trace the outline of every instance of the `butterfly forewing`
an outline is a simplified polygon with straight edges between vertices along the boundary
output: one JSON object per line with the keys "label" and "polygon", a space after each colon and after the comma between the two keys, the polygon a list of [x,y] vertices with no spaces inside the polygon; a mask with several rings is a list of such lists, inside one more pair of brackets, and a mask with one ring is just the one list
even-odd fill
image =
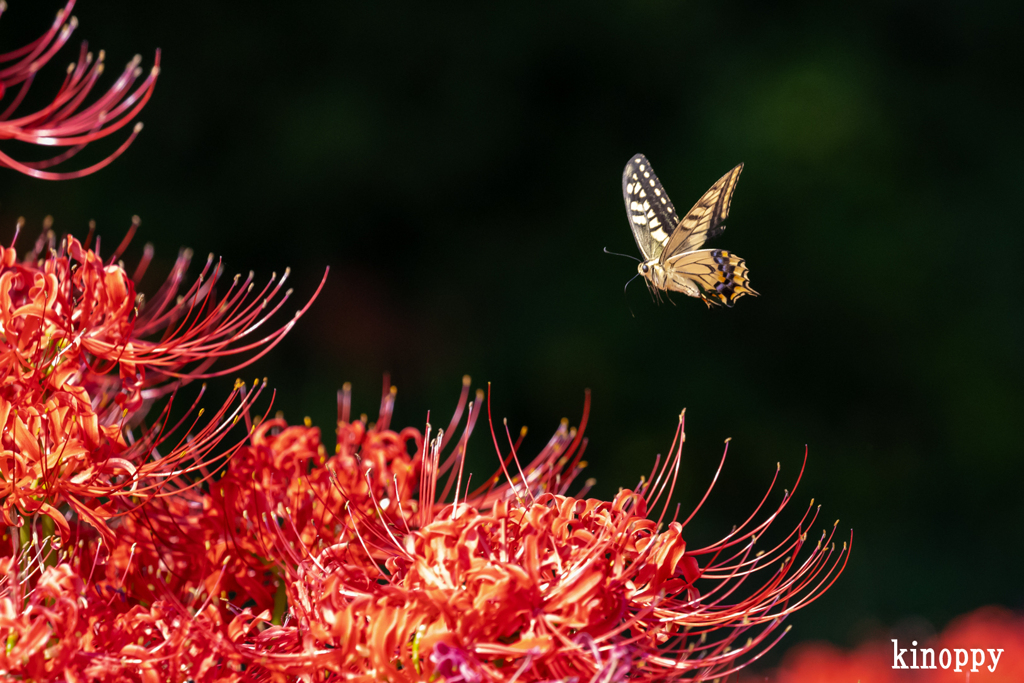
{"label": "butterfly forewing", "polygon": [[634,237],[646,261],[663,255],[663,251],[679,221],[678,216],[664,189],[644,155],[638,153],[626,164],[622,180],[624,201]]}
{"label": "butterfly forewing", "polygon": [[661,254],[662,263],[673,256],[699,249],[705,241],[718,235],[725,229],[724,222],[728,217],[731,200],[743,167],[742,162],[726,174],[713,185],[686,215],[681,218],[677,229],[671,232]]}

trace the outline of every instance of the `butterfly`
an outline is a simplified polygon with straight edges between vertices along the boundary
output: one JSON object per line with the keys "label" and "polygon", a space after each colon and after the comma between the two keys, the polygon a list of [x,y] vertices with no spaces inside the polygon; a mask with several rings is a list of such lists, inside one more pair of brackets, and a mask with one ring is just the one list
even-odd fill
{"label": "butterfly", "polygon": [[708,306],[719,305],[732,306],[736,300],[747,294],[758,295],[749,285],[748,271],[743,259],[728,251],[716,249],[701,249],[705,241],[722,233],[725,228],[723,223],[728,216],[733,193],[743,167],[741,162],[713,185],[684,217],[679,218],[672,203],[645,156],[637,153],[625,166],[622,181],[624,201],[634,237],[644,259],[638,266],[638,274],[643,276],[653,295],[659,296],[659,291],[677,291],[689,296],[702,299]]}

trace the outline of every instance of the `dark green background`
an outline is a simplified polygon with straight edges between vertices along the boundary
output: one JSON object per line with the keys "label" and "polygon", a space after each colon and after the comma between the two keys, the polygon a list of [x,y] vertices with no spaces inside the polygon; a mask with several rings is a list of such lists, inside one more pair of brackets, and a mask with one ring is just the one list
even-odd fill
{"label": "dark green background", "polygon": [[[813,496],[824,504],[820,526],[855,530],[855,552],[846,574],[825,598],[791,619],[795,639],[819,636],[850,645],[878,626],[920,616],[935,626],[987,602],[1024,607],[1020,428],[1022,411],[1021,124],[1021,4],[868,2],[841,9],[807,3],[771,8],[760,2],[517,3],[497,10],[474,4],[427,9],[424,3],[183,3],[94,0],[79,3],[77,38],[106,49],[113,73],[135,53],[164,49],[164,69],[137,143],[109,169],[84,180],[50,184],[3,172],[0,197],[0,237],[24,214],[33,234],[49,212],[60,230],[84,235],[87,220],[96,218],[109,252],[136,213],[144,220],[129,262],[152,240],[164,273],[180,244],[224,255],[230,271],[293,269],[298,298],[310,296],[326,265],[332,270],[324,294],[283,345],[245,375],[269,375],[285,416],[333,428],[336,388],[351,379],[357,412],[375,413],[385,370],[399,387],[396,424],[422,426],[428,408],[448,419],[464,373],[493,384],[496,416],[531,427],[525,452],[536,452],[565,415],[578,422],[585,387],[594,392],[588,456],[601,496],[633,483],[668,446],[680,408],[689,410],[681,501],[692,507],[710,479],[726,437],[734,437],[727,467],[709,504],[687,531],[692,544],[717,539],[746,516],[782,461],[782,486],[792,484],[807,443],[811,460],[795,508]],[[601,253],[603,247],[635,253],[620,194],[621,167],[638,150],[648,155],[681,211],[738,161],[747,163],[720,246],[746,257],[759,297],[722,311],[679,296],[676,306],[654,306],[639,281],[621,293],[636,264]],[[14,0],[0,23],[0,44],[7,50],[40,33],[57,4]],[[487,438],[474,438],[474,470],[488,474],[496,465]],[[53,88],[73,50],[68,47],[38,86]]]}

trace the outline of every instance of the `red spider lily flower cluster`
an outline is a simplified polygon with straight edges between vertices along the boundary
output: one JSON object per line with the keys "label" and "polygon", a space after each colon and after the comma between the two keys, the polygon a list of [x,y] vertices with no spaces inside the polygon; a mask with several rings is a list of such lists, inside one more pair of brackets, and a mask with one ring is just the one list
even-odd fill
{"label": "red spider lily flower cluster", "polygon": [[[245,337],[283,304],[276,278],[253,298],[251,280],[236,279],[219,299],[211,293],[221,268],[211,259],[191,288],[182,285],[190,253],[182,252],[166,284],[140,311],[134,279],[117,265],[70,237],[56,244],[43,238],[21,262],[13,248],[4,249],[0,277],[4,416],[3,507],[11,553],[0,563],[0,675],[43,681],[241,681],[274,680],[541,681],[702,680],[731,674],[779,640],[783,618],[821,594],[838,577],[849,555],[824,534],[810,547],[806,536],[817,515],[812,506],[782,543],[759,553],[756,544],[793,497],[788,491],[774,510],[761,514],[769,495],[725,539],[703,548],[688,548],[682,534],[689,521],[667,516],[684,443],[682,415],[669,456],[639,486],[605,502],[570,492],[584,467],[586,408],[579,430],[564,422],[537,455],[525,464],[520,455],[524,433],[503,449],[489,424],[501,469],[475,489],[464,470],[468,442],[482,411],[483,393],[471,403],[468,377],[447,430],[390,429],[395,391],[385,390],[376,423],[351,419],[348,386],[340,394],[336,448],[329,456],[316,428],[252,414],[255,393],[240,383],[224,407],[204,427],[181,417],[187,436],[171,442],[170,400],[149,427],[138,427],[149,404],[188,379],[211,376],[211,361],[234,352],[265,352],[291,327],[292,322],[254,342]],[[248,440],[214,449],[234,423],[244,424]]]}
{"label": "red spider lily flower cluster", "polygon": [[[767,675],[743,676],[738,683],[855,683],[862,681],[876,683],[898,683],[904,681],[927,683],[961,683],[972,680],[994,683],[1016,683],[1024,679],[1024,617],[1001,607],[989,606],[956,618],[938,635],[918,641],[907,638],[896,638],[904,652],[902,660],[896,660],[896,666],[906,665],[908,669],[894,668],[893,636],[869,639],[851,652],[826,643],[814,642],[800,644],[786,653],[780,666]],[[941,653],[944,649],[954,654],[957,649],[972,653],[966,664],[958,667],[955,654],[944,660]],[[919,665],[932,662],[921,655],[915,659],[909,651],[912,647],[919,653],[925,649],[934,650],[934,668],[923,668]],[[984,664],[974,666],[972,649],[986,654]],[[1000,652],[994,665],[989,649]]]}
{"label": "red spider lily flower cluster", "polygon": [[[249,443],[237,450],[221,476],[201,487],[178,484],[173,494],[156,496],[120,518],[114,544],[103,553],[104,539],[87,526],[76,530],[76,541],[56,569],[25,555],[6,587],[29,585],[25,575],[40,576],[29,600],[72,607],[69,594],[86,598],[76,613],[49,616],[44,638],[39,613],[21,613],[20,633],[40,632],[14,641],[36,652],[21,661],[66,662],[61,675],[88,681],[100,669],[113,680],[275,680],[540,681],[705,680],[733,673],[779,640],[783,618],[821,594],[840,574],[848,555],[824,535],[805,553],[811,509],[783,542],[761,553],[755,545],[793,496],[786,492],[777,508],[757,519],[767,495],[743,524],[709,547],[690,550],[681,536],[688,520],[666,519],[684,442],[682,418],[669,457],[635,490],[623,490],[609,503],[568,493],[585,466],[583,430],[562,425],[529,464],[520,464],[522,436],[503,453],[491,424],[491,437],[501,456],[501,470],[473,491],[463,469],[467,444],[481,411],[482,393],[470,404],[467,377],[452,422],[434,438],[413,429],[389,430],[394,390],[385,391],[377,423],[350,419],[348,387],[340,395],[336,453],[328,456],[316,427],[253,418]],[[56,671],[7,668],[43,680],[56,680]],[[55,636],[61,633],[95,631],[96,639],[78,640]],[[65,586],[64,602],[57,600],[54,586]]]}
{"label": "red spider lily flower cluster", "polygon": [[[105,68],[104,51],[94,57],[83,42],[76,62],[69,65],[63,82],[50,102],[39,111],[17,114],[38,73],[66,43],[77,26],[77,19],[70,14],[76,0],[68,0],[66,6],[58,12],[49,30],[35,40],[17,49],[0,54],[0,140],[14,140],[38,146],[68,148],[56,156],[40,161],[20,161],[0,150],[0,165],[37,178],[57,180],[82,177],[105,167],[124,152],[141,130],[142,124],[136,123],[128,136],[113,153],[88,167],[73,171],[57,172],[47,170],[75,156],[88,144],[118,131],[131,123],[151,96],[159,73],[160,52],[156,53],[155,62],[144,79],[140,55],[133,58],[107,91],[87,102]],[[6,3],[0,3],[0,15],[6,10]]]}
{"label": "red spider lily flower cluster", "polygon": [[[306,546],[308,557],[295,556],[294,577],[287,585],[290,609],[301,629],[308,628],[304,650],[340,679],[483,681],[608,680],[703,680],[729,675],[770,647],[783,632],[775,633],[785,616],[814,599],[837,578],[848,555],[825,536],[799,561],[814,515],[809,511],[785,541],[765,552],[755,552],[755,543],[791,499],[787,492],[777,509],[755,522],[763,503],[723,540],[702,549],[688,549],[681,535],[687,521],[666,520],[684,442],[682,415],[670,455],[636,490],[622,490],[610,503],[568,493],[583,467],[585,411],[579,431],[563,424],[531,462],[521,466],[516,443],[503,455],[491,424],[491,434],[502,469],[474,491],[463,480],[464,451],[475,421],[473,403],[460,439],[443,463],[440,455],[466,404],[468,382],[450,428],[435,438],[391,437],[399,446],[396,458],[361,463],[372,508],[347,504],[343,541]],[[354,438],[344,414],[340,423],[340,454],[343,458]],[[418,495],[408,495],[409,467],[418,468]],[[420,441],[420,451],[410,464],[404,446]],[[348,502],[347,484],[337,477],[334,485]],[[438,477],[448,471],[443,491],[438,495]]]}
{"label": "red spider lily flower cluster", "polygon": [[[0,633],[6,646],[0,657],[0,677],[38,681],[167,680],[166,671],[221,670],[221,638],[229,642],[251,631],[252,615],[222,619],[223,610],[205,604],[181,603],[172,589],[154,597],[152,565],[142,565],[154,543],[146,543],[136,552],[134,534],[161,510],[181,511],[221,464],[238,450],[248,434],[231,435],[235,424],[252,426],[250,411],[266,382],[249,387],[238,381],[225,402],[210,415],[198,407],[206,386],[190,406],[175,406],[179,387],[195,380],[238,371],[274,347],[312,303],[312,299],[282,326],[263,330],[292,294],[282,289],[289,272],[257,289],[252,276],[236,277],[217,294],[224,268],[211,255],[196,279],[185,285],[192,251],[182,250],[162,287],[147,301],[135,290],[153,255],[149,246],[131,278],[117,261],[139,224],[136,217],[125,239],[107,260],[101,258],[98,238],[94,248],[70,236],[57,241],[49,227],[21,259],[14,246],[0,249],[0,511],[6,525],[0,557]],[[230,368],[212,371],[215,360],[236,356]],[[149,409],[162,398],[163,408],[147,419]]]}
{"label": "red spider lily flower cluster", "polygon": [[212,376],[208,367],[220,357],[242,353],[248,357],[222,372],[235,372],[273,347],[294,324],[294,320],[257,339],[258,328],[284,305],[291,292],[280,292],[286,276],[273,279],[254,293],[251,275],[243,281],[237,276],[220,298],[214,294],[223,269],[211,256],[191,287],[182,286],[192,252],[181,252],[166,283],[148,303],[135,293],[136,282],[148,265],[150,249],[132,278],[115,262],[127,241],[106,261],[72,236],[55,243],[49,230],[21,262],[14,247],[0,249],[0,424],[3,430],[0,458],[0,516],[11,527],[38,513],[57,524],[56,542],[66,543],[72,534],[66,511],[74,513],[110,544],[115,540],[111,521],[152,497],[165,495],[182,475],[206,468],[235,449],[217,450],[233,423],[252,406],[261,386],[247,392],[241,384],[215,413],[202,419],[191,409],[171,422],[173,396],[148,429],[134,430],[154,400],[174,392],[184,381]]}

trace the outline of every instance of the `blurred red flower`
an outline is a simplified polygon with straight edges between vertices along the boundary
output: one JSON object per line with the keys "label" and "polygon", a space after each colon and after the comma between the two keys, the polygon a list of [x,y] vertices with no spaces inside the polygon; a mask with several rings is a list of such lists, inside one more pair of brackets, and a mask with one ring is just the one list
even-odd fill
{"label": "blurred red flower", "polygon": [[[934,649],[935,669],[894,668],[894,650],[892,638],[878,638],[870,640],[852,651],[846,651],[828,643],[810,642],[797,645],[786,653],[781,664],[776,670],[760,676],[747,673],[740,677],[739,683],[769,682],[774,683],[892,683],[905,681],[919,683],[963,683],[969,681],[992,683],[1018,683],[1024,680],[1024,617],[1001,607],[988,606],[956,618],[936,637],[918,642],[915,649]],[[975,670],[972,660],[958,668],[955,653],[957,649],[968,651],[979,650],[985,652],[986,662]],[[900,649],[907,650],[901,662],[909,666],[916,662],[924,663],[926,659],[912,660],[909,651],[915,642],[897,638]],[[987,651],[991,650],[1002,650],[995,664]],[[944,649],[951,654],[946,661],[940,655]],[[949,664],[945,669],[942,665],[943,660]]]}

